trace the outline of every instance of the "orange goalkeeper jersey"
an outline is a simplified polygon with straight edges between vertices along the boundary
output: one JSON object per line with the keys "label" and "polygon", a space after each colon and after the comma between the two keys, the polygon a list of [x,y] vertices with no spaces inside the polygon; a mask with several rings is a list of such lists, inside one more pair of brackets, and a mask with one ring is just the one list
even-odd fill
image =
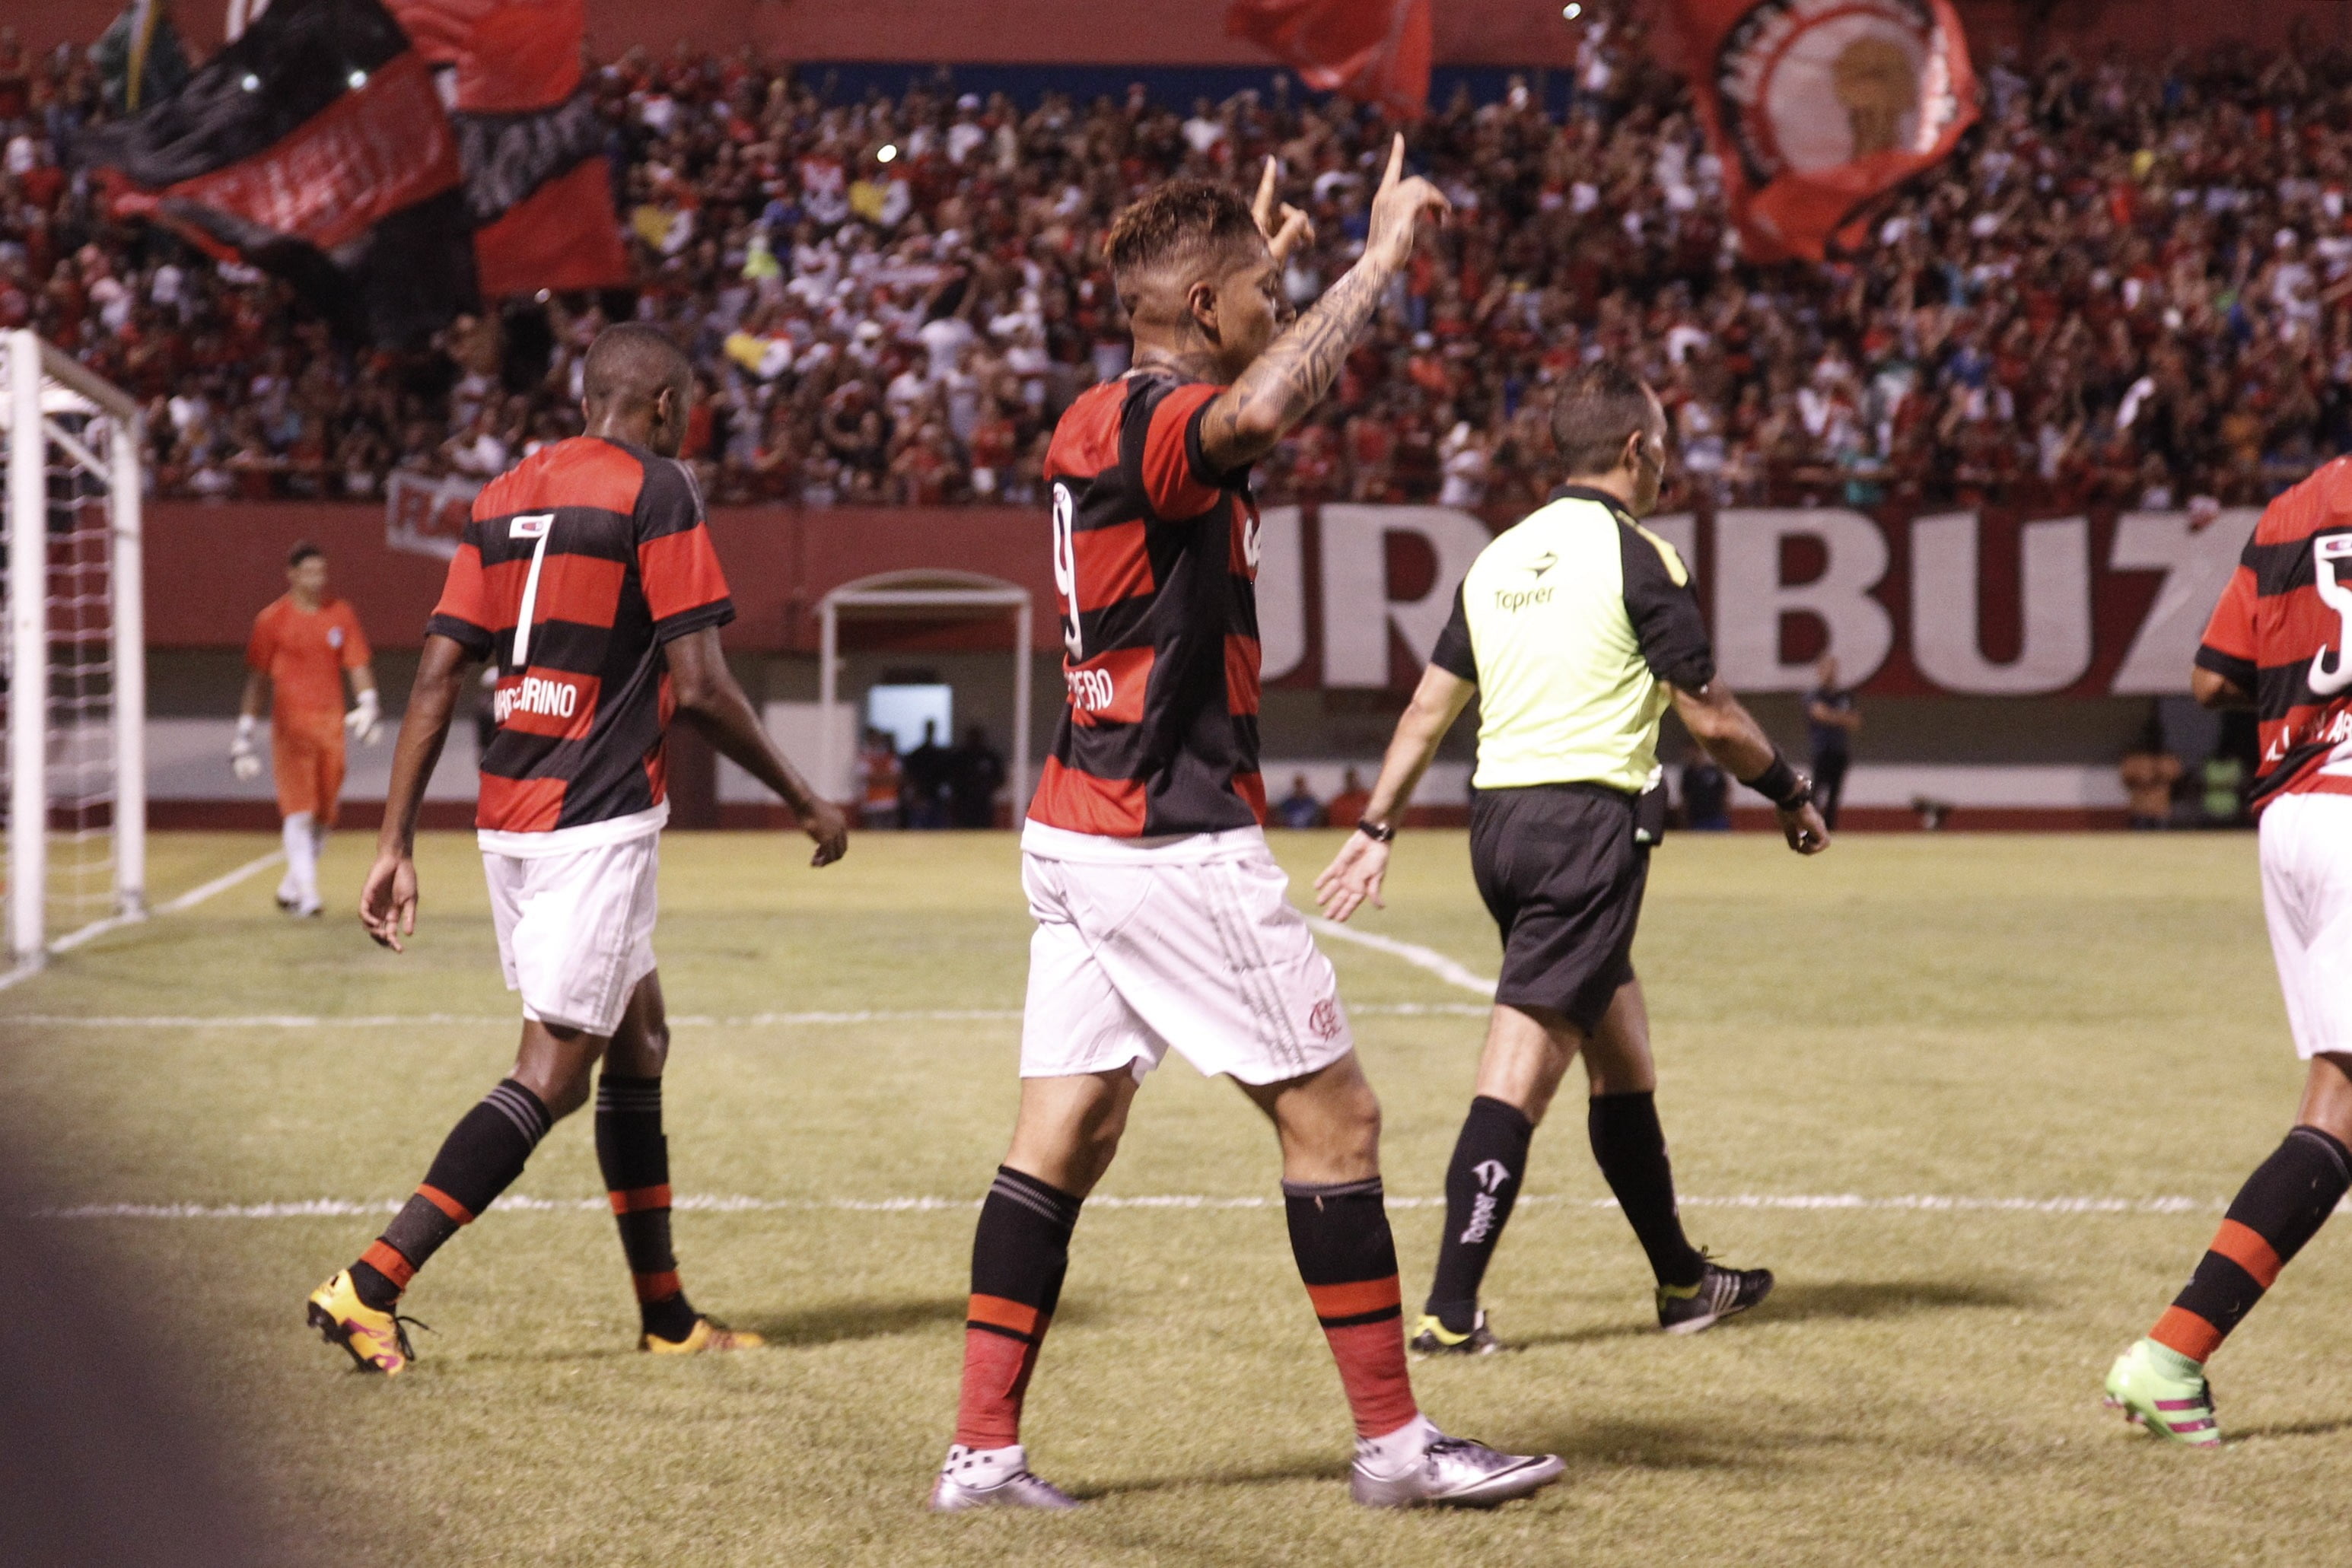
{"label": "orange goalkeeper jersey", "polygon": [[366,667],[373,656],[356,615],[347,601],[331,598],[313,612],[304,612],[288,593],[257,614],[246,654],[248,666],[269,675],[273,690],[273,722],[341,715],[345,708],[343,672]]}

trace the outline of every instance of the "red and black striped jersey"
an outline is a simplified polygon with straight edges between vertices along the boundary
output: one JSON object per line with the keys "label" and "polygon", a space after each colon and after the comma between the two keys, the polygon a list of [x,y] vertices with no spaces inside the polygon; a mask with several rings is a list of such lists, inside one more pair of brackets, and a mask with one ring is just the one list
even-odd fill
{"label": "red and black striped jersey", "polygon": [[1045,465],[1053,497],[1054,564],[1066,650],[1066,701],[1028,814],[1033,821],[1066,831],[1123,838],[1215,832],[1263,823],[1265,807],[1258,758],[1260,650],[1255,596],[1258,518],[1242,472],[1217,474],[1202,455],[1199,423],[1221,386],[1181,383],[1168,371],[1141,370],[1084,392],[1058,422]]}
{"label": "red and black striped jersey", "polygon": [[2306,792],[2352,793],[2352,460],[2338,458],[2276,498],[2264,511],[2206,629],[2195,663],[2255,695],[2262,752],[2252,797],[2257,807],[2283,794]]}
{"label": "red and black striped jersey", "polygon": [[477,825],[484,831],[530,833],[570,829],[647,811],[667,800],[663,735],[674,707],[662,645],[679,635],[728,622],[735,614],[691,476],[678,462],[623,443],[581,436],[545,447],[487,486],[477,500],[427,632],[456,640],[476,657],[496,661],[495,734],[482,758]]}

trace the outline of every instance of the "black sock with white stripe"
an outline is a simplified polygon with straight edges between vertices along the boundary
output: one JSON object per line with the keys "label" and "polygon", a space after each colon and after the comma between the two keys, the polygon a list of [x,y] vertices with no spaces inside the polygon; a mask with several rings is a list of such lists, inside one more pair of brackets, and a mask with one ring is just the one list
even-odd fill
{"label": "black sock with white stripe", "polygon": [[1526,1172],[1533,1126],[1525,1113],[1507,1102],[1485,1095],[1474,1098],[1453,1155],[1446,1179],[1446,1219],[1432,1291],[1424,1310],[1452,1334],[1468,1334],[1475,1325],[1478,1296],[1483,1279],[1513,1208]]}
{"label": "black sock with white stripe", "polygon": [[353,1285],[362,1300],[381,1310],[388,1309],[413,1275],[457,1230],[485,1210],[520,1174],[533,1150],[551,1127],[552,1118],[537,1094],[513,1079],[503,1080],[451,1130],[423,1182],[364,1259],[352,1267]]}

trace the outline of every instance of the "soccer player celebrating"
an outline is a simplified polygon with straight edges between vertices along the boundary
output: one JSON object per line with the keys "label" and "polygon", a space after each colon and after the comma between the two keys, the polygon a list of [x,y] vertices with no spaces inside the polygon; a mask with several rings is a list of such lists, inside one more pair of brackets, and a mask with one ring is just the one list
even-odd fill
{"label": "soccer player celebrating", "polygon": [[723,661],[718,631],[734,613],[691,476],[677,459],[694,390],[687,357],[655,328],[626,323],[598,336],[584,364],[585,434],[542,449],[482,491],[435,612],[398,741],[377,856],[362,894],[360,916],[373,939],[397,952],[415,927],[419,889],[411,851],[420,803],[472,660],[495,661],[494,735],[481,759],[478,833],[506,983],[521,993],[524,1020],[516,1066],[450,1133],[419,1187],[373,1245],[310,1295],[308,1320],[364,1368],[397,1375],[412,1358],[396,1304],[416,1270],[511,1184],[552,1124],[583,1104],[599,1058],[594,1142],[642,1312],[641,1350],[675,1354],[752,1347],[759,1336],[723,1329],[688,1305],[673,1256],[661,1088],[669,1040],[653,950],[658,834],[666,820],[664,728],[676,712],[787,802],[817,848],[812,864],[832,864],[846,848],[842,813],[818,798],[768,737]]}
{"label": "soccer player celebrating", "polygon": [[1070,1508],[1074,1500],[1028,1470],[1018,1428],[1024,1396],[1060,1291],[1082,1202],[1110,1165],[1139,1082],[1172,1045],[1204,1072],[1230,1075],[1275,1124],[1292,1249],[1342,1377],[1357,1433],[1351,1494],[1363,1504],[1491,1503],[1535,1490],[1561,1473],[1558,1458],[1511,1456],[1444,1435],[1419,1412],[1408,1379],[1394,1250],[1378,1170],[1379,1105],[1358,1063],[1334,980],[1266,848],[1258,761],[1257,521],[1246,473],[1322,396],[1412,250],[1418,220],[1447,204],[1426,181],[1402,178],[1401,136],[1373,204],[1362,257],[1302,319],[1286,327],[1280,258],[1305,228],[1294,211],[1276,228],[1270,183],[1254,209],[1223,187],[1189,179],[1164,184],[1118,215],[1104,242],[1118,294],[1133,323],[1135,369],[1083,394],[1059,422],[1045,461],[1069,695],[1024,831],[1024,880],[1034,919],[1015,1129],[976,1227],[960,1415],[931,1506]]}
{"label": "soccer player celebrating", "polygon": [[1552,406],[1553,439],[1569,477],[1545,506],[1496,538],[1471,565],[1414,696],[1399,722],[1360,824],[1316,885],[1327,915],[1342,921],[1379,896],[1397,829],[1415,785],[1474,694],[1482,699],[1470,840],[1474,878],[1503,936],[1504,959],[1473,1101],[1448,1169],[1446,1218],[1434,1285],[1412,1342],[1416,1354],[1484,1354],[1499,1348],[1477,1303],[1479,1287],[1522,1186],[1531,1141],[1571,1060],[1584,1059],[1591,1148],[1654,1270],[1658,1322],[1668,1333],[1695,1333],[1759,1302],[1773,1284],[1769,1271],[1721,1269],[1685,1239],[1657,1111],[1646,1006],[1629,958],[1646,882],[1649,849],[1636,801],[1654,781],[1660,722],[1670,705],[1713,760],[1775,802],[1789,846],[1809,855],[1829,842],[1806,778],[1790,765],[1717,675],[1707,632],[1678,553],[1639,523],[1655,507],[1665,455],[1665,421],[1657,398],[1633,372],[1604,360],[1570,372]]}
{"label": "soccer player celebrating", "polygon": [[2191,671],[2192,695],[2207,708],[2256,711],[2263,754],[2252,793],[2267,924],[2295,1050],[2310,1064],[2295,1125],[2241,1188],[2187,1284],[2148,1333],[2115,1361],[2105,1384],[2108,1403],[2163,1438],[2204,1448],[2221,1442],[2205,1364],[2352,1188],[2352,462],[2338,458],[2272,502],[2262,517],[2208,625]]}
{"label": "soccer player celebrating", "polygon": [[[254,740],[267,685],[270,700],[272,768],[288,869],[276,894],[278,905],[302,917],[317,916],[322,908],[316,878],[318,859],[337,816],[344,772],[346,731],[373,746],[381,737],[380,709],[368,643],[350,604],[329,594],[327,560],[318,546],[305,541],[291,549],[286,572],[289,591],[257,615],[247,653],[248,674],[230,755],[235,776],[247,781],[261,771]],[[346,675],[354,699],[348,714],[343,706]]]}

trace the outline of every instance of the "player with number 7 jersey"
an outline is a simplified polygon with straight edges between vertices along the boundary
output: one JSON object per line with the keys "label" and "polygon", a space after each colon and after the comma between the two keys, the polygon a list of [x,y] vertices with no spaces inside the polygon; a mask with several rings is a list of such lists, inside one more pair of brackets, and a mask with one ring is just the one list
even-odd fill
{"label": "player with number 7 jersey", "polygon": [[690,472],[677,459],[695,388],[685,353],[656,329],[630,322],[599,335],[583,364],[585,434],[541,450],[482,491],[432,615],[396,747],[375,862],[361,895],[361,919],[373,939],[396,952],[415,928],[418,896],[413,842],[425,786],[441,752],[468,664],[488,660],[494,670],[494,734],[481,758],[478,832],[504,978],[522,997],[523,1033],[513,1070],[450,1133],[419,1186],[372,1247],[310,1296],[308,1322],[364,1369],[398,1375],[413,1357],[396,1305],[418,1269],[512,1183],[551,1125],[585,1103],[597,1064],[595,1145],[641,1309],[641,1350],[666,1354],[751,1348],[760,1337],[726,1329],[691,1308],[670,1241],[671,1200],[661,1085],[670,1043],[654,950],[659,832],[667,818],[665,728],[679,714],[793,809],[824,866],[845,852],[843,819],[779,753],[726,667],[717,632],[734,613]]}

